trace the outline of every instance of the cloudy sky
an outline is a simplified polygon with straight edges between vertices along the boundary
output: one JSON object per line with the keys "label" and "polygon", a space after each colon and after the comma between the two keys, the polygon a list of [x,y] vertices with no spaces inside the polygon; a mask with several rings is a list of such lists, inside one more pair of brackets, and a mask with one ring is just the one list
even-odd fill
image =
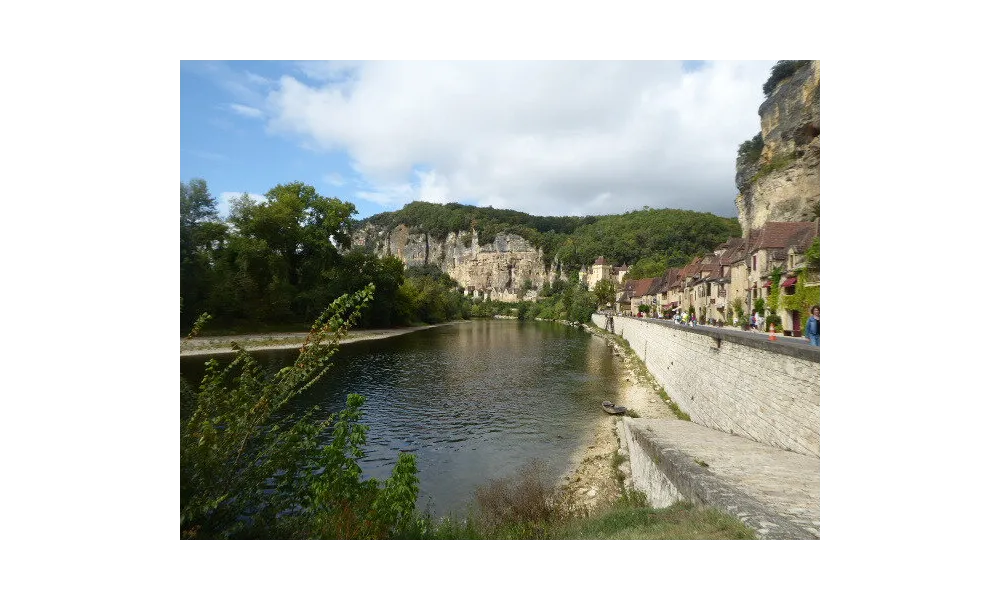
{"label": "cloudy sky", "polygon": [[398,208],[410,201],[455,202],[520,210],[537,215],[612,214],[645,207],[694,209],[734,217],[736,146],[760,130],[757,108],[763,100],[761,87],[775,61],[726,62],[704,61],[568,62],[180,62],[181,181],[204,177],[226,214],[226,200],[241,193],[262,194],[275,185],[300,179],[324,194],[355,203],[361,217]]}

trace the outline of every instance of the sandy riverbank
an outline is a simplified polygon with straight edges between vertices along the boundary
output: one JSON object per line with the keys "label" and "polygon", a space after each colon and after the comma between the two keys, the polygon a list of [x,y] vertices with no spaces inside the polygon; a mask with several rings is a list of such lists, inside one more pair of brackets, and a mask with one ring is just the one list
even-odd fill
{"label": "sandy riverbank", "polygon": [[[620,417],[609,415],[601,421],[590,442],[576,451],[572,457],[572,466],[568,473],[562,474],[558,491],[559,501],[565,507],[576,512],[590,512],[613,503],[620,495],[617,477],[612,462],[614,454],[619,451],[619,441],[615,426]],[[641,418],[662,419],[677,419],[666,403],[657,393],[654,382],[645,375],[645,369],[636,367],[637,358],[620,346],[616,338],[604,331],[588,324],[585,329],[609,345],[622,367],[618,397],[615,402],[632,410]],[[595,410],[599,408],[595,398]]]}
{"label": "sandy riverbank", "polygon": [[[270,350],[299,348],[306,340],[307,332],[289,332],[285,333],[256,334],[229,336],[208,336],[189,339],[181,339],[180,348],[180,356],[187,356],[234,353],[230,344],[235,341],[248,350],[270,349]],[[345,338],[339,344],[347,344],[355,342],[392,337],[449,324],[442,324],[386,329],[368,329],[350,330]]]}

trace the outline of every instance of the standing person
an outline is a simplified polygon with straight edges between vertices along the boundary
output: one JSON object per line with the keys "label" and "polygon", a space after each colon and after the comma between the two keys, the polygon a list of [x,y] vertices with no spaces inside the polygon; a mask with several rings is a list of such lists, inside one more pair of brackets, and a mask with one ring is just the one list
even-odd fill
{"label": "standing person", "polygon": [[810,345],[819,347],[820,319],[820,309],[819,305],[813,305],[810,310],[811,314],[807,322],[806,332]]}

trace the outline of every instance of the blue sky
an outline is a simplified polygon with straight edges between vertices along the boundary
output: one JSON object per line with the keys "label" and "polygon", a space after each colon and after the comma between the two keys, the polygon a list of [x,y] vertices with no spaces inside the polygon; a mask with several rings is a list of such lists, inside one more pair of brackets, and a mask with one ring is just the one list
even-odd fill
{"label": "blue sky", "polygon": [[180,68],[180,179],[204,178],[226,214],[228,197],[244,192],[260,195],[277,184],[300,180],[314,186],[319,193],[355,203],[361,217],[398,208],[410,200],[449,201],[516,209],[535,214],[610,214],[649,206],[703,210],[734,217],[734,168],[737,145],[760,130],[756,110],[763,98],[761,87],[774,61],[724,62],[702,61],[574,62],[383,62],[181,61]]}

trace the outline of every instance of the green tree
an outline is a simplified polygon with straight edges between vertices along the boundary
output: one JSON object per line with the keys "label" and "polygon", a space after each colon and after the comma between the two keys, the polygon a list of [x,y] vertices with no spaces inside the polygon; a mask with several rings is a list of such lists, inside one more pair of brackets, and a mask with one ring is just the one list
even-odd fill
{"label": "green tree", "polygon": [[[229,266],[246,278],[252,278],[252,287],[267,296],[262,317],[270,321],[305,320],[336,297],[331,281],[331,272],[341,267],[341,249],[350,246],[350,217],[357,212],[352,204],[319,195],[314,188],[298,181],[276,186],[267,192],[265,202],[257,203],[246,195],[233,203],[230,220],[245,243],[234,245],[234,254],[230,256]],[[256,269],[240,268],[253,261]],[[250,251],[250,256],[240,256],[240,250]]]}
{"label": "green tree", "polygon": [[227,240],[227,228],[218,218],[215,199],[210,193],[205,179],[193,179],[188,183],[180,183],[180,283],[182,303],[181,318],[182,324],[189,326],[194,322],[196,316],[205,310],[215,284],[214,275],[214,265],[219,259]]}
{"label": "green tree", "polygon": [[329,368],[331,358],[349,327],[357,320],[364,305],[372,299],[373,285],[353,295],[339,297],[317,318],[294,364],[269,377],[251,355],[234,343],[238,357],[223,369],[212,359],[197,392],[181,382],[182,411],[191,413],[181,421],[181,477],[180,530],[182,538],[384,538],[398,535],[409,523],[415,507],[418,481],[414,456],[401,453],[390,477],[384,483],[373,479],[362,481],[359,460],[363,459],[367,427],[360,424],[362,397],[352,393],[348,399],[347,408],[336,415],[322,415],[317,406],[296,417],[282,410],[291,400],[316,383]]}
{"label": "green tree", "polygon": [[771,74],[767,81],[763,84],[762,88],[765,95],[769,97],[777,87],[779,83],[793,75],[798,69],[808,65],[810,61],[806,60],[779,60],[771,69]]}
{"label": "green tree", "polygon": [[604,307],[606,304],[611,303],[615,300],[615,287],[611,280],[600,280],[595,286],[594,293],[597,299],[599,307]]}

